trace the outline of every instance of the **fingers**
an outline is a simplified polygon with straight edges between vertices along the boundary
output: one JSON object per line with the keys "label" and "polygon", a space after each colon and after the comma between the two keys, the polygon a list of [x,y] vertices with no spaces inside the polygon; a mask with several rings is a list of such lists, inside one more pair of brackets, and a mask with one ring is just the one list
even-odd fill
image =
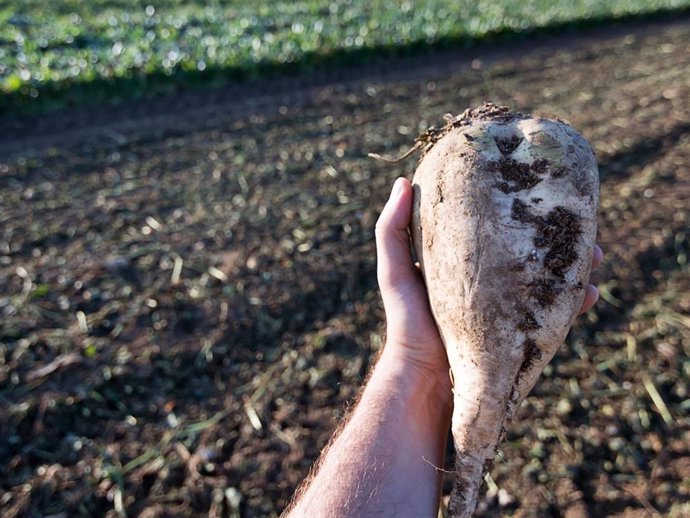
{"label": "fingers", "polygon": [[413,264],[410,253],[408,227],[410,222],[412,207],[412,188],[410,182],[403,178],[398,178],[394,184],[391,194],[376,224],[377,270],[380,285],[382,290],[392,289],[406,283],[417,281],[417,271]]}
{"label": "fingers", "polygon": [[590,284],[587,286],[584,300],[579,312],[581,314],[587,312],[595,304],[599,297],[599,292],[596,286]]}
{"label": "fingers", "polygon": [[593,254],[592,263],[592,269],[595,269],[599,267],[603,260],[603,254],[604,256],[602,249],[597,245],[595,245]]}
{"label": "fingers", "polygon": [[[587,312],[597,301],[599,297],[599,291],[595,285],[591,284],[587,286],[584,300],[579,312],[581,314]],[[603,260],[603,250],[596,244],[594,248],[592,260],[592,269],[595,269],[599,267]]]}

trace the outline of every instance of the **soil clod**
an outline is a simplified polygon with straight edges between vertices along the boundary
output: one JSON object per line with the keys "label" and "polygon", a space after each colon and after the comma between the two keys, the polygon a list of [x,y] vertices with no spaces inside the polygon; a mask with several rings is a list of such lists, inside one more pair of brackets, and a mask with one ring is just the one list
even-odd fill
{"label": "soil clod", "polygon": [[542,354],[535,340],[529,337],[524,340],[523,346],[523,360],[519,372],[523,372],[529,369],[533,365],[535,361],[540,361]]}
{"label": "soil clod", "polygon": [[515,199],[512,204],[511,215],[512,219],[514,219],[523,223],[529,223],[531,224],[537,222],[539,218],[531,213],[528,206],[525,203],[518,199]]}
{"label": "soil clod", "polygon": [[531,165],[531,170],[540,175],[542,175],[546,173],[550,164],[549,160],[541,158],[543,159],[535,159]]}
{"label": "soil clod", "polygon": [[507,194],[531,188],[542,181],[538,176],[531,172],[529,164],[517,162],[516,160],[505,157],[497,161],[492,161],[488,163],[488,168],[490,172],[499,173],[504,181],[498,183],[496,187],[503,192]]}
{"label": "soil clod", "polygon": [[509,156],[520,144],[524,139],[517,136],[518,135],[514,135],[509,138],[496,138],[495,141],[501,153],[505,156]]}
{"label": "soil clod", "polygon": [[544,260],[544,264],[557,277],[562,278],[566,270],[574,263],[578,256],[575,249],[578,238],[581,232],[578,216],[564,208],[558,207],[548,213],[545,223],[539,227],[539,231],[545,244],[549,249]]}
{"label": "soil clod", "polygon": [[539,216],[531,213],[528,206],[519,199],[514,199],[512,207],[511,217],[520,222],[532,224],[537,228],[537,233],[533,243],[539,248],[549,248],[544,259],[544,264],[557,278],[562,278],[565,272],[574,262],[578,258],[575,248],[581,229],[577,216],[563,207],[557,207],[548,213],[546,217]]}

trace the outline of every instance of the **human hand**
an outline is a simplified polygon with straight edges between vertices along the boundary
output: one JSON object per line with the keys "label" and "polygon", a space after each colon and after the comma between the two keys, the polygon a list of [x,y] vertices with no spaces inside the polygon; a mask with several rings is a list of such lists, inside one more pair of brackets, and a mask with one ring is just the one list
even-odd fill
{"label": "human hand", "polygon": [[431,311],[422,274],[417,266],[412,262],[408,229],[411,219],[413,195],[411,183],[406,178],[397,178],[390,196],[376,224],[377,274],[387,320],[386,350],[396,355],[405,363],[413,367],[441,388],[450,398],[452,386],[449,371],[449,366],[443,343]]}
{"label": "human hand", "polygon": [[[596,286],[592,284],[588,284],[582,306],[579,311],[579,315],[588,311],[595,304],[599,297],[599,292]],[[599,267],[603,260],[603,250],[596,244],[593,251],[592,266],[593,270]]]}

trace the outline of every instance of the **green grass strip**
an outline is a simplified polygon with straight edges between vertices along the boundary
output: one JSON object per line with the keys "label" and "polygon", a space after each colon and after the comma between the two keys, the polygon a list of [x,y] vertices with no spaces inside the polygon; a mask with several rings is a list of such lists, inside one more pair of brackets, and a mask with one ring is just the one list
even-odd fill
{"label": "green grass strip", "polygon": [[326,63],[352,63],[374,56],[424,48],[475,42],[496,35],[513,35],[551,27],[564,27],[575,22],[579,25],[690,8],[690,0],[531,0],[422,0],[418,1],[286,0],[276,2],[180,0],[0,0],[0,92],[0,110],[41,109],[93,100],[131,99],[144,94],[169,90],[178,85],[222,83],[232,79],[261,76],[286,69],[307,69]]}

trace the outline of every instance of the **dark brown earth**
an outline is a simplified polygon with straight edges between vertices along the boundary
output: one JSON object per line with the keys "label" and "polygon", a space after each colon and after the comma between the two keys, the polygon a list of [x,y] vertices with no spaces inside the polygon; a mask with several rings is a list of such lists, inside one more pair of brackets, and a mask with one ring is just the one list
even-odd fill
{"label": "dark brown earth", "polygon": [[523,139],[515,135],[508,139],[497,139],[496,142],[499,149],[502,154],[507,156],[511,154],[519,145]]}
{"label": "dark brown earth", "polygon": [[490,100],[524,112],[566,119],[595,146],[602,182],[599,242],[607,255],[596,276],[603,299],[576,326],[513,423],[476,516],[631,517],[690,516],[690,386],[690,278],[688,274],[690,183],[690,22],[600,28],[601,35],[552,37],[511,49],[481,49],[408,62],[333,84],[310,85],[300,94],[262,90],[231,99],[216,91],[124,106],[75,110],[44,119],[4,120],[0,152],[0,512],[6,518],[25,516],[276,516],[347,411],[383,339],[383,314],[375,282],[374,224],[396,175],[412,175],[415,161],[393,166],[366,158],[368,151],[394,156],[407,149],[417,134],[450,114]]}
{"label": "dark brown earth", "polygon": [[566,270],[577,260],[576,245],[581,232],[579,217],[575,214],[562,207],[556,207],[544,217],[533,214],[525,203],[518,199],[514,199],[511,209],[511,217],[515,220],[533,225],[536,229],[534,244],[537,248],[548,248],[544,261],[544,265],[556,278],[563,278]]}
{"label": "dark brown earth", "polygon": [[500,160],[488,162],[487,166],[490,172],[498,173],[504,181],[500,182],[496,185],[498,189],[507,194],[531,188],[543,180],[531,171],[531,164],[525,163],[520,163],[510,158],[502,157]]}
{"label": "dark brown earth", "polygon": [[541,360],[542,355],[541,351],[533,338],[526,338],[523,344],[523,348],[524,354],[523,358],[522,363],[518,372],[518,377],[519,377],[529,370],[535,361]]}

